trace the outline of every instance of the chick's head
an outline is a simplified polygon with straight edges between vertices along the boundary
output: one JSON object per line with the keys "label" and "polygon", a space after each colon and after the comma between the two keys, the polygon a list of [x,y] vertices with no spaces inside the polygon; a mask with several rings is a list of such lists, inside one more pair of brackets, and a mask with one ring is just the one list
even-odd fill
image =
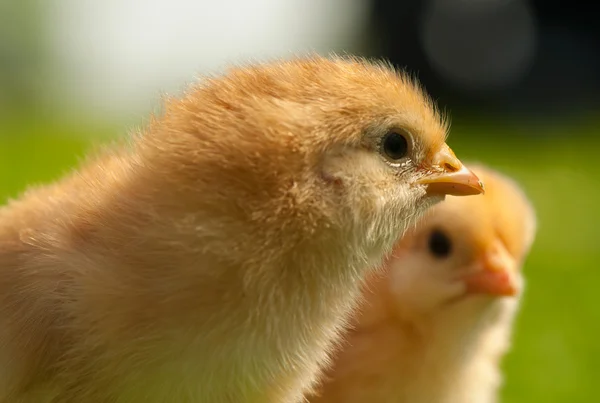
{"label": "chick's head", "polygon": [[482,193],[482,185],[478,178],[461,164],[445,142],[447,127],[431,102],[415,82],[408,77],[386,66],[357,59],[310,57],[233,69],[222,77],[206,80],[192,89],[183,99],[167,103],[165,116],[153,123],[153,141],[148,142],[147,159],[157,175],[168,169],[168,178],[175,178],[177,186],[165,187],[170,193],[175,188],[186,192],[190,205],[208,213],[212,220],[223,218],[220,225],[236,232],[237,250],[244,247],[243,234],[251,234],[246,245],[255,251],[258,245],[280,250],[311,240],[323,244],[322,235],[350,250],[354,248],[381,249],[382,243],[392,244],[413,220],[447,194],[468,195]]}
{"label": "chick's head", "polygon": [[395,309],[428,316],[449,307],[463,306],[478,310],[520,294],[524,284],[521,267],[532,245],[536,230],[535,211],[525,195],[515,182],[501,174],[481,166],[470,166],[486,184],[486,194],[470,198],[449,197],[445,202],[433,207],[416,227],[408,231],[406,235],[397,245],[388,262],[389,276],[387,295]]}

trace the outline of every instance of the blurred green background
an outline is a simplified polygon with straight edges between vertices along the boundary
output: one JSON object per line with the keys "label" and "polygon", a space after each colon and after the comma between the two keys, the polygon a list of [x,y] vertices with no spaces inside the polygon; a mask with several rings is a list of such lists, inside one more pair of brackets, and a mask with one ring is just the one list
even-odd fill
{"label": "blurred green background", "polygon": [[[491,99],[493,95],[476,99],[449,95],[445,87],[438,84],[434,93],[452,113],[452,131],[448,142],[462,160],[483,162],[512,176],[522,184],[537,209],[539,224],[538,236],[525,268],[528,283],[514,338],[514,348],[505,361],[506,383],[503,392],[503,403],[550,402],[589,402],[597,399],[597,379],[600,374],[600,280],[598,239],[600,222],[600,171],[598,167],[600,116],[584,107],[568,113],[526,113],[506,119],[502,113],[482,113],[480,99]],[[62,55],[61,50],[67,49],[65,36],[55,35],[52,43],[40,27],[51,27],[63,20],[55,16],[43,22],[40,18],[41,3],[28,1],[10,7],[0,2],[0,15],[20,16],[0,22],[0,87],[0,203],[17,196],[28,186],[53,180],[73,169],[89,149],[142,124],[148,112],[156,107],[160,90],[175,90],[203,65],[201,48],[185,72],[169,70],[176,63],[160,65],[154,73],[146,76],[152,86],[140,79],[132,86],[124,89],[118,86],[128,80],[93,84],[76,68],[84,59],[99,60],[97,55],[85,53],[69,57]],[[378,47],[367,44],[353,30],[346,27],[335,32],[338,41],[315,40],[305,42],[318,50],[349,49],[376,56]],[[240,58],[249,52],[231,46],[226,56],[212,56],[211,66]],[[144,102],[133,96],[118,105],[121,95],[137,90]],[[63,9],[73,11],[76,3],[63,0]],[[156,45],[160,49],[167,49],[175,42],[165,41]],[[169,74],[180,78],[175,84],[164,80]],[[102,90],[105,98],[99,105],[95,96]],[[305,43],[296,43],[290,49],[304,50]],[[66,91],[68,85],[82,91]],[[87,20],[78,28],[84,33]],[[179,14],[175,13],[172,20],[177,24]],[[216,52],[212,42],[206,49]],[[118,103],[117,113],[109,107]],[[108,46],[101,55],[111,54]],[[361,26],[356,18],[348,21]],[[120,38],[112,36],[109,45]],[[118,53],[115,60],[127,58]],[[115,64],[125,69],[127,63]],[[318,9],[314,13],[332,12]],[[128,66],[135,71],[140,65]],[[120,32],[125,37],[132,33]],[[147,100],[143,94],[152,94]]]}

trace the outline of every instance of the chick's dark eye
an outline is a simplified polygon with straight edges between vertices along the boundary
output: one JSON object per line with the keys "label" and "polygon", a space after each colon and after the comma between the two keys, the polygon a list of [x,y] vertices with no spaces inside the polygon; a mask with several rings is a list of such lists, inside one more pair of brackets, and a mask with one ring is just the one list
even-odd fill
{"label": "chick's dark eye", "polygon": [[428,248],[430,253],[437,258],[446,258],[451,254],[452,250],[452,243],[449,237],[443,232],[439,230],[434,230],[431,234],[428,241]]}
{"label": "chick's dark eye", "polygon": [[403,135],[397,132],[392,131],[387,133],[384,137],[382,141],[382,151],[386,157],[392,160],[398,160],[403,158],[407,156],[408,152],[408,142],[407,138]]}

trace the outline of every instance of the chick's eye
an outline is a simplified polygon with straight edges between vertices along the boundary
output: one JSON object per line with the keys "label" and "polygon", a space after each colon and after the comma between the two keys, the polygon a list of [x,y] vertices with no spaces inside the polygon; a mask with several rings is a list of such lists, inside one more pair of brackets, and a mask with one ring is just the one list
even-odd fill
{"label": "chick's eye", "polygon": [[452,243],[449,237],[443,232],[439,230],[434,230],[431,234],[428,241],[428,247],[429,251],[434,257],[439,258],[446,258],[451,254],[452,250]]}
{"label": "chick's eye", "polygon": [[407,137],[395,131],[391,131],[384,136],[382,140],[382,151],[385,155],[385,156],[391,160],[399,160],[407,156],[408,152],[408,142]]}

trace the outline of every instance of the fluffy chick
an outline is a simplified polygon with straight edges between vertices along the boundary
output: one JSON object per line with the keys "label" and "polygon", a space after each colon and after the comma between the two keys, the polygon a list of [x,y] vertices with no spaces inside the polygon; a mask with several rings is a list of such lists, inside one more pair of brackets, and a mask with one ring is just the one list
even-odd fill
{"label": "fluffy chick", "polygon": [[124,144],[114,146],[57,183],[31,190],[0,211],[0,403],[258,402],[295,402],[311,386],[358,294],[360,279],[390,251],[394,242],[421,213],[448,194],[479,194],[483,188],[477,177],[462,165],[445,143],[446,126],[416,83],[387,67],[355,59],[311,57],[233,68],[224,75],[195,84],[181,99],[168,99],[164,113]]}
{"label": "fluffy chick", "polygon": [[524,283],[521,267],[531,247],[536,231],[535,211],[518,185],[507,177],[484,166],[470,166],[486,184],[486,195],[469,198],[449,198],[429,211],[423,220],[398,243],[392,255],[387,261],[385,275],[369,278],[364,289],[365,304],[356,316],[354,325],[326,377],[318,396],[311,399],[312,403],[394,402],[421,403],[495,403],[502,380],[500,361],[510,347],[511,329]]}

